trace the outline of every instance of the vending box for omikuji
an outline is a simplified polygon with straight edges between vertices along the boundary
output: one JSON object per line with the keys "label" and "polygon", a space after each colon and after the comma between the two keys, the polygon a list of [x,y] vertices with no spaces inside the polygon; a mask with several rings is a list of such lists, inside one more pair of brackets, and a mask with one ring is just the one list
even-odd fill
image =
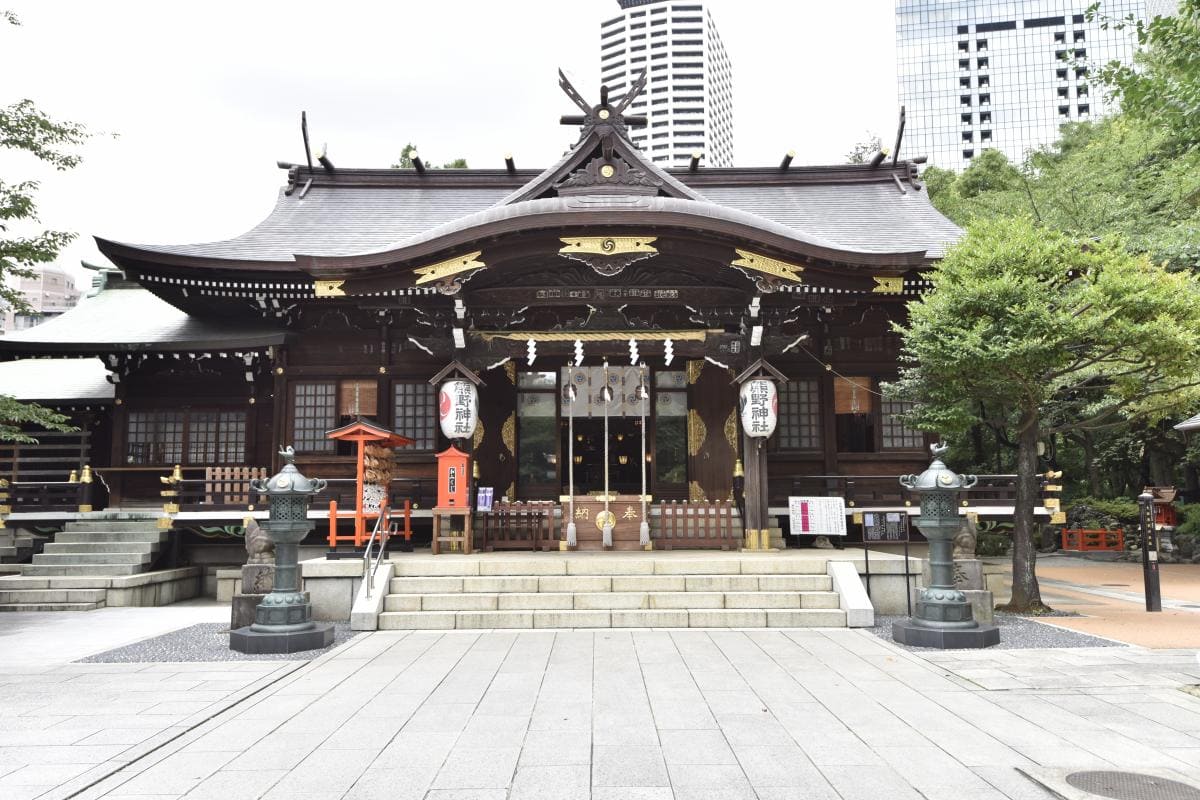
{"label": "vending box for omikuji", "polygon": [[470,456],[452,446],[437,455],[438,465],[438,500],[437,504],[439,508],[468,508],[470,500]]}

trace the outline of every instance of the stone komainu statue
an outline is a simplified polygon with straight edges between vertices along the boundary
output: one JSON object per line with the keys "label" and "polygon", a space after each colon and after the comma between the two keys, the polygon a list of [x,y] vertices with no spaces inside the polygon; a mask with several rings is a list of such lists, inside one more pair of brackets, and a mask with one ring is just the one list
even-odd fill
{"label": "stone komainu statue", "polygon": [[266,533],[253,518],[246,518],[245,523],[245,545],[248,556],[246,564],[274,564],[275,550],[274,544]]}

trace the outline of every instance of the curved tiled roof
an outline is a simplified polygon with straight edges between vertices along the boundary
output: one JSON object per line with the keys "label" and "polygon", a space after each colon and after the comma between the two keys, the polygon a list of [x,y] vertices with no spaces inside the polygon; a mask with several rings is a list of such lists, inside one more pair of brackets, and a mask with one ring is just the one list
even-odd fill
{"label": "curved tiled roof", "polygon": [[45,353],[98,353],[119,352],[254,349],[285,342],[286,332],[266,325],[228,320],[203,320],[190,315],[135,284],[118,281],[116,285],[84,299],[72,309],[37,326],[0,337],[0,352]]}
{"label": "curved tiled roof", "polygon": [[[498,205],[511,195],[511,186],[455,186],[444,178],[435,186],[414,186],[412,180],[368,185],[314,184],[304,196],[281,192],[272,214],[247,233],[225,241],[179,245],[126,245],[144,253],[245,262],[292,263],[296,254],[325,257],[377,252],[428,239],[438,228],[450,227],[472,215],[494,209],[497,214],[541,201],[520,201],[507,206]],[[933,207],[925,192],[908,187],[904,193],[891,181],[822,182],[773,183],[764,185],[705,183],[702,200],[673,200],[697,205],[697,214],[716,208],[745,214],[746,223],[780,231],[790,237],[849,252],[882,253],[924,251],[929,258],[941,258],[947,245],[960,237],[962,231]]]}

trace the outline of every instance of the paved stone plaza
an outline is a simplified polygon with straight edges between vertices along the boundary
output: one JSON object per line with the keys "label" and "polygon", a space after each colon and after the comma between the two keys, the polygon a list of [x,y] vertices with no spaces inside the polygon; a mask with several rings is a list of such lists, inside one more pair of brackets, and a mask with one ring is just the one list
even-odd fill
{"label": "paved stone plaza", "polygon": [[1123,647],[921,654],[901,650],[863,630],[672,631],[381,632],[361,636],[310,663],[10,665],[0,656],[6,700],[0,718],[0,797],[238,798],[548,799],[785,798],[1050,798],[1021,772],[1043,768],[1161,769],[1200,780],[1200,701],[1178,687],[1200,683],[1196,653]]}

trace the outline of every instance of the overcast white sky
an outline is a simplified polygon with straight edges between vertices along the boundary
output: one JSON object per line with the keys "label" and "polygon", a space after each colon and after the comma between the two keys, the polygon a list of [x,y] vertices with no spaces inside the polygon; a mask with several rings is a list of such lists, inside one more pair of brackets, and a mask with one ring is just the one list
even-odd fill
{"label": "overcast white sky", "polygon": [[[275,161],[304,161],[298,117],[306,109],[314,146],[328,143],[330,157],[338,167],[387,167],[409,140],[433,163],[465,156],[472,167],[498,167],[511,151],[520,167],[543,167],[555,160],[576,137],[556,119],[574,108],[557,87],[556,69],[562,67],[590,101],[598,93],[599,23],[619,11],[616,0],[444,0],[440,2],[208,0],[204,3],[156,0],[0,0],[22,18],[22,27],[0,26],[0,53],[4,53],[0,106],[28,96],[56,118],[81,121],[97,134],[83,149],[84,164],[68,173],[50,173],[29,159],[0,154],[0,180],[40,179],[39,204],[43,226],[78,232],[79,238],[59,259],[63,267],[102,260],[91,239],[93,234],[138,243],[183,243],[228,238],[250,228],[270,211],[284,176]],[[800,164],[837,163],[870,130],[892,140],[897,116],[893,0],[709,0],[733,65],[735,164],[747,166],[774,164],[791,148]]]}

